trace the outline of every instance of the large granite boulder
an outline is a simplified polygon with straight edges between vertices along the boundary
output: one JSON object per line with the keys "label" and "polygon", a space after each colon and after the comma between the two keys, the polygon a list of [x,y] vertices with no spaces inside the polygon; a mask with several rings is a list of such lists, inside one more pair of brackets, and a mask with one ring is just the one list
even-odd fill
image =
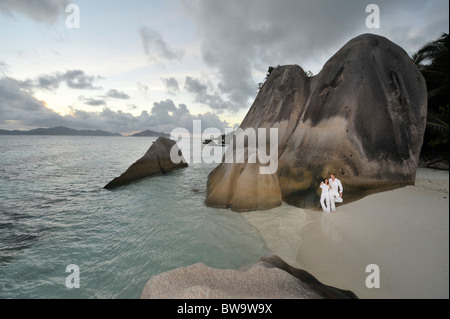
{"label": "large granite boulder", "polygon": [[141,295],[141,299],[297,299],[358,299],[353,292],[329,286],[323,284],[306,271],[293,268],[275,255],[267,258],[263,258],[257,263],[246,266],[238,270],[220,269],[215,269],[200,263],[190,266],[169,271],[152,277],[146,284]]}
{"label": "large granite boulder", "polygon": [[226,208],[231,206],[231,209],[238,212],[251,211],[256,209],[260,210],[264,210],[276,207],[280,205],[282,201],[278,177],[276,174],[265,175],[259,174],[260,163],[259,158],[264,158],[265,154],[253,154],[254,160],[248,158],[246,152],[244,163],[231,164],[223,163],[224,169],[220,170],[218,174],[212,174],[208,181],[208,186],[215,185],[211,190],[205,204],[220,208]]}
{"label": "large granite boulder", "polygon": [[[320,195],[318,187],[321,179],[333,173],[343,182],[346,203],[371,193],[414,184],[416,171],[426,124],[427,96],[426,84],[420,72],[404,50],[384,37],[369,34],[365,34],[352,39],[329,60],[318,75],[309,78],[299,66],[292,65],[275,68],[261,89],[255,101],[241,125],[241,129],[252,128],[278,128],[278,151],[279,157],[277,175],[281,197],[286,202],[299,207],[317,209]],[[233,208],[232,195],[223,191],[223,197],[218,198],[214,192],[221,182],[227,184],[229,192],[234,193],[238,175],[245,171],[245,164],[228,164],[222,163],[209,175],[206,203],[212,206],[224,207],[224,203]],[[263,176],[253,176],[252,180],[260,180]],[[224,177],[219,181],[215,178],[219,175]],[[258,205],[253,205],[253,209],[259,209]]]}
{"label": "large granite boulder", "polygon": [[[179,149],[176,142],[165,137],[159,137],[152,145],[143,157],[138,160],[133,164],[119,177],[115,178],[104,187],[106,189],[112,189],[129,183],[146,177],[165,174],[173,170],[188,166]],[[171,158],[171,153],[174,158],[177,157],[178,163],[174,163]]]}

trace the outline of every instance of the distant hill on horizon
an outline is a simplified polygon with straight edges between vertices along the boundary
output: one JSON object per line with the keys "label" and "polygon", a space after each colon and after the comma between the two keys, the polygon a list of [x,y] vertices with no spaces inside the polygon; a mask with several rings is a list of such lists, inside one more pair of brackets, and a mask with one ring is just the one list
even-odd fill
{"label": "distant hill on horizon", "polygon": [[170,138],[170,134],[165,133],[161,132],[156,132],[151,130],[147,130],[142,132],[141,132],[131,135],[133,137],[165,137]]}
{"label": "distant hill on horizon", "polygon": [[16,130],[4,130],[0,129],[0,135],[44,135],[65,136],[123,136],[118,133],[112,133],[107,131],[97,130],[78,130],[59,126],[61,127],[47,128],[39,128],[26,131]]}

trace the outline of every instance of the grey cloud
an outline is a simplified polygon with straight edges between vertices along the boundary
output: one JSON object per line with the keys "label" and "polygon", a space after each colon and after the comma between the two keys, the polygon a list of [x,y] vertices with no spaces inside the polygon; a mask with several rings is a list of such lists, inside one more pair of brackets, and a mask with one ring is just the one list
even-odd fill
{"label": "grey cloud", "polygon": [[[71,107],[71,114],[63,116],[46,107],[44,103],[33,97],[32,92],[27,90],[22,82],[9,77],[2,77],[0,81],[0,127],[4,129],[16,129],[22,127],[46,127],[65,126],[77,129],[100,129],[115,132],[123,132],[142,131],[148,129],[159,131],[170,132],[173,128],[182,127],[192,131],[192,120],[201,120],[203,128],[214,127],[222,130],[229,125],[215,114],[209,113],[193,115],[185,104],[176,105],[171,99],[154,103],[150,114],[145,110],[138,116],[122,111],[114,111],[105,106],[100,112],[88,112]],[[82,101],[96,103],[96,99],[85,98],[81,96]],[[129,105],[130,108],[135,109],[134,105]],[[98,105],[103,105],[100,99]]]}
{"label": "grey cloud", "polygon": [[125,100],[130,99],[130,96],[127,94],[123,92],[121,92],[115,89],[112,89],[107,92],[106,97],[108,97],[116,99],[121,99]]}
{"label": "grey cloud", "polygon": [[34,125],[38,126],[45,122],[50,121],[59,123],[61,119],[60,115],[45,107],[44,103],[34,98],[30,92],[26,89],[26,85],[22,82],[9,77],[4,77],[0,79],[0,124],[6,124],[10,121],[16,121],[24,125]]}
{"label": "grey cloud", "polygon": [[149,90],[149,87],[144,84],[140,82],[136,82],[138,83],[136,84],[139,91],[140,91],[143,96],[147,98],[147,94]]}
{"label": "grey cloud", "polygon": [[174,94],[179,91],[179,84],[177,80],[175,78],[171,77],[169,78],[161,78],[162,81],[165,86],[168,93],[170,94]]}
{"label": "grey cloud", "polygon": [[20,15],[24,15],[34,20],[41,22],[51,23],[56,21],[58,17],[65,14],[65,10],[67,6],[70,2],[67,0],[0,0],[0,13],[2,13],[11,16]]}
{"label": "grey cloud", "polygon": [[36,81],[35,87],[40,89],[53,90],[59,88],[61,83],[65,83],[69,88],[75,89],[79,89],[98,90],[102,88],[94,86],[94,82],[102,78],[98,76],[94,76],[86,75],[84,71],[80,70],[68,70],[63,73],[59,72],[52,74],[39,76]]}
{"label": "grey cloud", "polygon": [[84,96],[80,96],[79,99],[81,101],[85,104],[87,105],[94,106],[102,106],[106,105],[106,101],[102,99],[86,98]]}
{"label": "grey cloud", "polygon": [[[426,6],[422,0],[377,0],[381,13],[381,29],[367,29],[365,23],[368,14],[365,10],[367,5],[375,2],[369,0],[348,0],[344,1],[326,0],[311,0],[307,1],[289,0],[274,1],[270,0],[231,0],[227,1],[217,0],[204,1],[200,0],[180,0],[186,10],[196,25],[201,38],[203,59],[207,65],[217,70],[220,82],[218,86],[221,94],[226,93],[232,104],[241,108],[249,106],[249,99],[253,99],[256,86],[253,76],[255,69],[264,74],[268,66],[275,66],[281,64],[298,64],[307,70],[313,69],[316,74],[326,61],[343,45],[352,38],[362,33],[370,32],[386,36],[403,47],[408,53],[436,37],[448,29],[448,1],[429,1]],[[421,30],[429,30],[431,25],[435,29],[435,34],[425,33]]]}
{"label": "grey cloud", "polygon": [[182,104],[176,106],[171,99],[154,103],[150,113],[146,111],[141,112],[141,114],[137,116],[121,111],[114,111],[107,107],[103,108],[102,112],[88,112],[74,109],[70,116],[65,116],[63,120],[74,128],[99,129],[117,132],[124,132],[143,131],[149,129],[161,132],[169,132],[178,127],[185,128],[192,132],[193,120],[202,120],[202,128],[215,127],[222,130],[229,126],[227,122],[221,120],[216,114],[208,113],[195,115],[191,114],[186,105]]}
{"label": "grey cloud", "polygon": [[214,127],[223,130],[230,125],[226,121],[222,121],[217,115],[209,112],[202,114],[195,115],[191,114],[189,110],[185,104],[179,104],[177,107],[172,100],[168,99],[167,100],[156,103],[155,102],[148,120],[154,127],[157,127],[161,130],[168,132],[177,127],[185,128],[192,132],[193,120],[202,120],[201,124],[203,129],[210,127]]}
{"label": "grey cloud", "polygon": [[9,69],[9,65],[5,62],[1,60],[0,61],[0,74],[1,74],[5,75],[4,74],[8,73]]}
{"label": "grey cloud", "polygon": [[145,54],[150,61],[160,63],[169,62],[175,60],[180,60],[184,54],[183,50],[171,48],[164,40],[161,34],[155,30],[149,28],[143,25],[138,31],[141,38]]}
{"label": "grey cloud", "polygon": [[228,101],[224,99],[220,93],[216,92],[205,84],[199,80],[191,77],[186,77],[184,89],[191,93],[195,94],[195,101],[204,105],[205,105],[218,112],[221,113],[225,111],[230,111],[234,112],[239,110],[241,108],[247,106],[244,104],[242,104],[242,100],[238,98]]}
{"label": "grey cloud", "polygon": [[[22,94],[19,92],[24,92],[28,94],[31,92],[34,86],[32,81],[28,79],[24,81],[19,80],[6,76],[0,78],[0,80],[2,84],[3,91],[2,92],[2,96],[5,97],[10,96],[13,94]],[[10,91],[7,90],[9,89]]]}
{"label": "grey cloud", "polygon": [[207,86],[206,85],[201,83],[198,79],[195,79],[191,77],[186,77],[185,82],[185,89],[190,92],[200,94],[206,94],[208,90]]}
{"label": "grey cloud", "polygon": [[444,32],[448,33],[449,27],[449,1],[431,0],[426,2],[418,0],[404,1],[406,0],[388,1],[384,0],[379,4],[381,13],[381,28],[379,34],[383,35],[387,37],[404,48],[407,53],[411,55],[429,42],[434,40]]}

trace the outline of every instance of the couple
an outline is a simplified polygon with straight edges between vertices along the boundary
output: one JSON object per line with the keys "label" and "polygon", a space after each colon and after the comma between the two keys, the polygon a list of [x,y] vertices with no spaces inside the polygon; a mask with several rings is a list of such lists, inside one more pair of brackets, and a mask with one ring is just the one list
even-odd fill
{"label": "couple", "polygon": [[323,211],[329,213],[331,208],[332,213],[336,211],[335,202],[339,203],[343,202],[342,193],[343,195],[343,188],[342,184],[340,180],[336,178],[334,174],[330,174],[330,180],[326,178],[321,182],[320,187],[322,190],[321,198],[320,201]]}

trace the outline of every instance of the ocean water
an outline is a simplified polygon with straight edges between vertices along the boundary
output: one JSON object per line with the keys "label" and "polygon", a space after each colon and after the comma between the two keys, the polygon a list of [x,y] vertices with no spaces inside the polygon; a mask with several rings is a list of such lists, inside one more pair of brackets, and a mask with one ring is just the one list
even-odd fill
{"label": "ocean water", "polygon": [[[0,298],[138,298],[145,284],[153,275],[176,268],[202,262],[212,267],[236,269],[270,253],[259,234],[244,217],[229,210],[209,208],[204,205],[207,175],[217,164],[192,164],[188,167],[165,175],[145,179],[113,191],[104,190],[103,186],[122,173],[148,150],[155,138],[111,137],[20,136],[0,136]],[[80,288],[66,288],[66,266],[76,264],[80,271]]]}

